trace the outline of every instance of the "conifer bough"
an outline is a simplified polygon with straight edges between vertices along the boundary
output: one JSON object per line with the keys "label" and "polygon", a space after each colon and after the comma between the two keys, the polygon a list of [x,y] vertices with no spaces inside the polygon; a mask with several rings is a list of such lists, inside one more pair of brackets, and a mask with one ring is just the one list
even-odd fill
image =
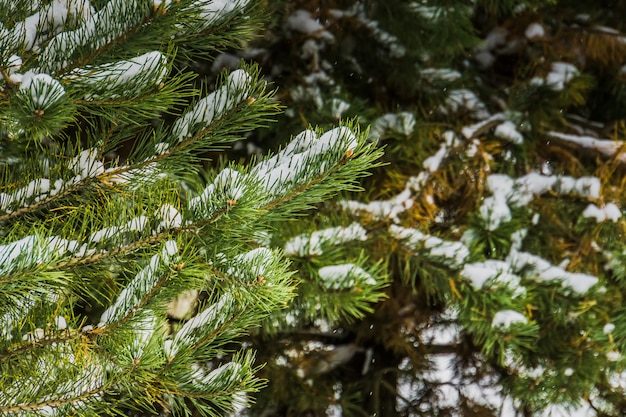
{"label": "conifer bough", "polygon": [[[264,318],[288,304],[295,288],[281,251],[269,248],[257,237],[269,233],[271,224],[345,189],[357,189],[357,182],[379,155],[352,126],[339,127],[324,133],[306,129],[276,154],[247,165],[228,163],[201,173],[203,156],[265,124],[278,108],[255,66],[244,66],[220,77],[213,91],[200,97],[189,85],[193,77],[185,63],[246,40],[259,24],[260,10],[256,1],[126,1],[55,0],[49,1],[0,2],[0,119],[2,171],[0,202],[0,415],[31,416],[96,415],[136,412],[188,414],[191,406],[203,415],[217,415],[249,404],[248,394],[263,385],[255,376],[254,353],[237,345],[235,338],[260,324]],[[208,294],[193,317],[174,324],[167,319],[168,303],[192,290]],[[332,271],[327,279],[341,279],[341,271]]]}

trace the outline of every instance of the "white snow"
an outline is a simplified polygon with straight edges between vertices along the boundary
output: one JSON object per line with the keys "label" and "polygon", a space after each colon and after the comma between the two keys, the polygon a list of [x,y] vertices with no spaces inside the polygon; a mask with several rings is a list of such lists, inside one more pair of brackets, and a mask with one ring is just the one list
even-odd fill
{"label": "white snow", "polygon": [[149,88],[153,88],[161,84],[167,74],[167,57],[159,51],[153,51],[131,59],[103,65],[75,69],[69,74],[68,79],[74,85],[82,87],[86,91],[91,92],[95,89],[102,92],[95,94],[89,94],[85,97],[90,100],[101,98],[113,99],[129,95],[134,95]]}
{"label": "white snow", "polygon": [[310,36],[320,37],[331,41],[335,38],[331,33],[326,31],[323,25],[318,20],[313,18],[308,10],[299,9],[287,18],[287,26],[291,29]]}
{"label": "white snow", "polygon": [[145,228],[149,221],[146,216],[138,216],[128,221],[125,225],[117,226],[109,226],[91,233],[89,240],[89,242],[93,243],[97,243],[103,240],[111,239],[119,234],[124,233],[131,231],[137,231],[141,232]]}
{"label": "white snow", "polygon": [[160,142],[155,145],[155,151],[157,155],[161,155],[167,152],[170,148],[170,144],[165,142]]}
{"label": "white snow", "polygon": [[298,183],[319,174],[323,174],[326,168],[326,163],[320,164],[319,173],[310,168],[326,155],[340,153],[345,157],[351,155],[358,145],[358,140],[348,127],[343,126],[328,131],[317,139],[315,132],[308,130],[297,135],[282,151],[272,157],[264,160],[255,166],[249,174],[261,187],[263,187],[271,197],[281,194]]}
{"label": "white snow", "polygon": [[[487,188],[492,192],[492,196],[484,198],[479,210],[481,217],[485,222],[486,227],[490,230],[496,230],[502,223],[511,220],[510,207],[522,207],[528,204],[534,197],[550,191],[560,194],[571,194],[595,199],[599,198],[601,184],[597,177],[581,177],[577,179],[572,177],[555,175],[547,176],[535,172],[531,172],[523,176],[513,179],[503,174],[492,174],[487,179]],[[616,210],[610,206],[609,211],[612,217],[616,215]]]}
{"label": "white snow", "polygon": [[222,387],[226,387],[242,378],[239,374],[242,368],[242,366],[238,363],[234,362],[230,362],[217,368],[212,371],[207,375],[199,382],[208,386],[213,387],[217,384]]}
{"label": "white snow", "polygon": [[347,288],[351,288],[362,285],[376,285],[376,279],[363,269],[351,263],[345,264],[324,266],[318,270],[318,274],[324,287],[337,290]]}
{"label": "white snow", "polygon": [[245,276],[259,277],[264,277],[267,271],[275,260],[275,257],[273,253],[270,249],[263,247],[259,247],[238,255],[233,258],[233,265],[226,272],[227,274],[237,278],[242,278]]}
{"label": "white snow", "polygon": [[412,207],[414,203],[411,191],[408,187],[401,192],[388,200],[374,200],[367,203],[363,203],[352,200],[343,200],[339,202],[340,206],[345,210],[352,213],[366,212],[377,220],[389,219],[396,223],[400,222],[399,215]]}
{"label": "white snow", "polygon": [[145,309],[142,313],[141,319],[133,322],[134,327],[133,332],[134,339],[128,348],[133,358],[137,359],[141,358],[146,347],[157,329],[158,322],[155,314],[150,310]]}
{"label": "white snow", "polygon": [[512,250],[507,259],[515,273],[523,273],[523,277],[539,281],[560,281],[562,286],[571,290],[579,294],[584,294],[593,286],[598,283],[599,279],[592,275],[581,273],[574,273],[566,271],[561,267],[552,264],[548,261],[534,254]]}
{"label": "white snow", "polygon": [[190,345],[203,335],[210,333],[212,329],[217,329],[225,322],[229,319],[235,307],[235,298],[229,293],[224,293],[219,300],[186,322],[182,327],[175,335],[171,343],[164,345],[165,353],[170,357],[174,357],[180,349]]}
{"label": "white snow", "polygon": [[162,6],[163,4],[166,9],[171,3],[171,0],[153,0],[153,5],[155,10]]}
{"label": "white snow", "polygon": [[331,15],[337,19],[348,17],[362,26],[362,27],[370,32],[370,36],[374,38],[384,48],[386,53],[392,58],[398,58],[403,57],[406,53],[406,47],[400,43],[397,37],[386,31],[381,28],[378,21],[367,18],[366,6],[362,2],[357,2],[348,10],[341,10],[337,9],[331,10]]}
{"label": "white snow", "polygon": [[78,156],[73,158],[70,163],[70,168],[78,175],[80,179],[83,179],[97,176],[104,173],[104,165],[98,158],[99,151],[95,148],[82,150]]}
{"label": "white snow", "polygon": [[38,178],[30,182],[25,186],[15,191],[11,194],[0,194],[0,208],[7,209],[9,205],[16,204],[23,208],[26,201],[31,199],[35,202],[39,201],[49,195],[55,195],[58,191],[56,188],[50,189],[50,180],[46,178]]}
{"label": "white snow", "polygon": [[154,214],[156,218],[161,220],[157,228],[157,231],[165,230],[180,227],[182,224],[182,217],[179,211],[174,207],[170,204],[164,204],[157,209]]}
{"label": "white snow", "polygon": [[245,99],[247,99],[250,92],[252,78],[248,73],[240,69],[232,72],[228,77],[226,83],[199,101],[173,124],[172,134],[180,142],[186,139],[195,132],[195,127],[200,124],[202,128],[210,125],[213,121],[222,117],[225,113],[233,108]]}
{"label": "white snow", "polygon": [[517,130],[515,125],[510,121],[505,121],[497,126],[494,132],[495,136],[506,140],[512,143],[517,144],[522,144],[524,140],[523,135]]}
{"label": "white snow", "polygon": [[17,55],[11,55],[8,60],[6,70],[9,75],[16,73],[21,67],[23,63],[23,61],[21,57]]}
{"label": "white snow", "polygon": [[207,26],[211,25],[227,16],[230,13],[237,9],[241,9],[245,7],[250,0],[215,0],[208,2],[205,0],[200,0],[190,5],[189,8],[199,8],[201,11],[200,15],[206,22]]}
{"label": "white snow", "polygon": [[177,254],[179,250],[176,241],[171,240],[167,240],[169,241],[166,241],[164,246],[162,250],[162,255],[163,259],[168,259],[173,256]]}
{"label": "white snow", "polygon": [[93,232],[90,236],[89,241],[95,243],[99,242],[103,240],[109,239],[116,235],[120,232],[120,228],[117,226],[112,226]]}
{"label": "white snow", "polygon": [[77,49],[95,49],[103,46],[124,34],[132,27],[139,24],[145,19],[146,11],[146,4],[137,0],[110,0],[96,13],[92,13],[89,8],[83,9],[89,11],[91,15],[87,18],[81,19],[82,23],[77,29],[62,32],[53,37],[42,51],[40,55],[39,63],[44,71],[55,72],[69,65],[68,56],[74,56]]}
{"label": "white snow", "polygon": [[[545,77],[545,83],[554,90],[559,91],[563,90],[566,84],[570,82],[573,78],[579,74],[579,70],[572,64],[563,62],[553,62],[551,66],[551,70]],[[543,85],[544,80],[538,79],[534,81]]]}
{"label": "white snow", "polygon": [[505,115],[502,113],[497,113],[493,115],[485,118],[472,125],[466,126],[461,129],[461,133],[465,138],[469,140],[475,138],[478,132],[482,132],[488,127],[492,125],[496,122],[505,121]]}
{"label": "white snow", "polygon": [[609,203],[602,207],[601,208],[592,203],[590,203],[585,209],[582,213],[583,217],[590,218],[594,218],[599,223],[608,220],[615,222],[621,217],[621,210],[613,203]]}
{"label": "white snow", "polygon": [[337,98],[333,98],[330,103],[331,112],[334,119],[339,120],[342,116],[342,114],[350,108],[350,104],[342,100]]}
{"label": "white snow", "polygon": [[[101,316],[98,327],[104,327],[121,319],[132,311],[135,311],[138,305],[142,300],[158,283],[162,276],[166,273],[166,269],[173,261],[173,256],[178,252],[178,248],[175,242],[170,240],[166,242],[160,254],[153,255],[147,265],[143,268],[135,276],[120,293],[113,304],[105,310]],[[154,330],[154,326],[152,325],[145,328],[151,332]],[[155,316],[148,314],[147,319],[152,320]]]}
{"label": "white snow", "polygon": [[491,231],[495,230],[503,223],[510,221],[512,217],[510,209],[507,203],[506,195],[499,194],[495,194],[492,196],[484,198],[479,210],[480,217],[485,221],[485,227]]}
{"label": "white snow", "polygon": [[504,310],[496,313],[493,318],[492,323],[492,327],[498,327],[509,328],[512,324],[519,323],[525,324],[528,322],[525,316],[517,311],[511,310]]}
{"label": "white snow", "polygon": [[327,228],[309,233],[301,234],[290,239],[284,246],[284,250],[287,255],[304,257],[305,256],[320,256],[323,252],[322,245],[337,245],[353,241],[363,241],[367,240],[367,231],[358,223],[354,222],[346,227],[339,226],[331,228]]}
{"label": "white snow", "polygon": [[574,188],[572,192],[583,197],[588,197],[594,199],[598,199],[600,196],[600,191],[601,185],[600,180],[596,177],[581,177],[576,180]]}
{"label": "white snow", "polygon": [[520,277],[512,272],[509,263],[501,260],[490,259],[488,260],[464,265],[460,273],[461,276],[469,281],[475,289],[482,289],[487,283],[491,285],[503,284],[512,288],[517,289],[520,284]]}
{"label": "white snow", "polygon": [[615,328],[615,325],[612,323],[607,323],[603,328],[603,332],[604,334],[608,334],[612,333]]}
{"label": "white snow", "polygon": [[[37,5],[41,8],[28,17],[23,21],[16,24],[9,36],[13,38],[13,42],[20,42],[23,47],[26,51],[34,50],[35,52],[39,49],[39,45],[47,39],[43,36],[49,36],[57,34],[61,30],[66,19],[71,18],[88,19],[92,11],[89,0],[55,0],[45,6]],[[16,45],[17,49],[21,49]]]}
{"label": "white snow", "polygon": [[545,31],[544,27],[540,23],[534,22],[530,24],[529,24],[524,33],[526,38],[530,40],[537,40],[541,39],[545,37]]}
{"label": "white snow", "polygon": [[426,68],[421,70],[420,71],[420,75],[432,81],[439,81],[452,82],[457,80],[461,78],[461,73],[455,70],[448,68]]}
{"label": "white snow", "polygon": [[132,219],[126,224],[125,228],[129,231],[136,231],[140,232],[144,230],[147,225],[149,221],[149,219],[145,216],[141,215]]}
{"label": "white snow", "polygon": [[447,155],[448,149],[445,143],[442,143],[439,149],[435,154],[430,156],[423,161],[423,166],[427,171],[434,172],[438,170],[443,160]]}
{"label": "white snow", "polygon": [[78,242],[61,238],[57,236],[45,237],[30,235],[19,240],[2,245],[0,245],[0,274],[9,275],[23,268],[28,268],[44,264],[64,255],[69,251],[75,251],[78,247]]}
{"label": "white snow", "polygon": [[209,216],[217,210],[224,208],[226,204],[233,204],[243,196],[246,189],[244,183],[245,177],[239,171],[229,168],[224,168],[215,178],[212,183],[204,189],[201,195],[193,198],[189,202],[189,208],[198,214],[205,216]]}
{"label": "white snow", "polygon": [[[548,136],[555,138],[587,148],[594,149],[607,156],[614,156],[624,148],[624,142],[615,140],[604,139],[600,139],[588,136],[573,135],[553,131],[548,132]],[[620,162],[626,162],[626,153],[621,153],[618,157]]]}
{"label": "white snow", "polygon": [[413,133],[416,123],[415,115],[409,112],[401,112],[397,113],[388,113],[376,119],[372,124],[370,128],[369,137],[369,141],[376,141],[388,131],[390,130],[401,135],[408,136]]}
{"label": "white snow", "polygon": [[555,91],[561,91],[569,81],[579,73],[577,68],[571,64],[560,62],[556,62],[552,64],[551,70],[544,78],[537,76],[531,78],[528,85],[541,86],[546,84]]}
{"label": "white snow", "polygon": [[444,105],[439,108],[439,111],[447,115],[462,110],[468,111],[475,119],[483,120],[489,117],[489,113],[485,105],[476,95],[473,91],[466,89],[457,89],[450,91]]}
{"label": "white snow", "polygon": [[401,241],[410,248],[418,251],[425,250],[429,256],[447,261],[450,268],[460,268],[469,256],[470,253],[468,247],[461,242],[455,241],[446,241],[440,238],[420,232],[419,230],[394,225],[390,225],[388,230],[391,236],[396,239]]}
{"label": "white snow", "polygon": [[19,88],[21,93],[30,96],[33,104],[40,110],[45,110],[60,100],[65,94],[65,90],[59,81],[58,81],[49,75],[44,73],[36,73],[30,70],[22,75],[21,83]]}
{"label": "white snow", "polygon": [[67,323],[66,319],[62,316],[58,315],[60,316],[56,316],[54,320],[55,325],[58,330],[63,330],[67,329]]}

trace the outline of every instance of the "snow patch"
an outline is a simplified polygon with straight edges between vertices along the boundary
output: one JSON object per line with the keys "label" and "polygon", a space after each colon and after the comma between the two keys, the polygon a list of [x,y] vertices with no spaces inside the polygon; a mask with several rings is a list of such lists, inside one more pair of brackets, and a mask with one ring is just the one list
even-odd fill
{"label": "snow patch", "polygon": [[526,29],[524,33],[525,37],[530,40],[537,40],[541,39],[545,37],[545,30],[543,26],[539,23],[534,22],[529,25]]}
{"label": "snow patch", "polygon": [[494,132],[494,136],[501,138],[510,142],[518,145],[523,143],[524,139],[523,135],[517,130],[515,125],[510,121],[505,121],[497,126]]}
{"label": "snow patch", "polygon": [[172,134],[180,142],[186,139],[195,132],[195,128],[199,125],[203,128],[210,125],[213,121],[222,117],[225,113],[233,108],[243,100],[248,98],[250,91],[252,78],[248,73],[240,69],[231,73],[228,77],[226,83],[204,98],[200,100],[180,118],[176,120],[172,128]]}
{"label": "snow patch", "polygon": [[89,100],[106,98],[111,99],[122,97],[133,96],[147,89],[159,86],[167,74],[167,59],[165,55],[157,51],[153,51],[129,60],[98,66],[74,69],[67,77],[73,85],[78,86],[89,92],[85,99]]}
{"label": "snow patch", "polygon": [[512,325],[518,323],[526,324],[528,322],[525,316],[517,311],[511,310],[504,310],[496,313],[493,318],[492,323],[492,327],[499,327],[508,328]]}
{"label": "snow patch", "polygon": [[38,110],[45,110],[63,98],[65,91],[61,83],[49,75],[44,73],[36,73],[32,71],[28,71],[22,75],[21,83],[19,88],[21,93],[26,96],[30,97],[33,104]]}
{"label": "snow patch", "polygon": [[592,203],[590,203],[585,209],[582,214],[584,218],[594,218],[599,223],[608,220],[615,222],[621,217],[621,211],[615,203],[610,203],[601,208]]}
{"label": "snow patch", "polygon": [[323,245],[336,245],[354,241],[363,241],[367,240],[367,231],[358,223],[355,222],[347,227],[340,227],[328,228],[313,232],[309,234],[303,234],[296,236],[288,241],[285,245],[284,250],[287,255],[304,257],[305,256],[320,256],[323,252]]}
{"label": "snow patch", "polygon": [[419,230],[401,227],[396,225],[390,225],[388,230],[391,236],[396,239],[401,241],[413,250],[424,251],[431,257],[446,261],[451,268],[459,268],[464,264],[470,253],[469,249],[462,242],[454,241],[446,241],[438,237],[422,233]]}
{"label": "snow patch", "polygon": [[351,263],[346,264],[325,266],[318,270],[318,274],[321,280],[321,284],[328,289],[333,289],[337,290],[347,288],[353,288],[362,285],[376,285],[376,279],[363,269]]}

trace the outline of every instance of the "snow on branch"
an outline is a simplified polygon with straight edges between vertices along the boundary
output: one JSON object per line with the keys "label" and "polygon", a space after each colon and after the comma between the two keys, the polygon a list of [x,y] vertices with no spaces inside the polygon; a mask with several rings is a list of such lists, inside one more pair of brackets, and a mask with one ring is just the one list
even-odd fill
{"label": "snow on branch", "polygon": [[141,24],[151,11],[144,0],[110,0],[104,7],[94,14],[75,30],[62,32],[52,38],[40,55],[39,61],[41,66],[41,70],[47,72],[56,72],[68,66],[82,54],[86,48],[92,50],[100,48],[125,34],[133,27]]}
{"label": "snow on branch", "polygon": [[234,11],[242,9],[248,4],[249,0],[213,0],[211,1],[201,0],[195,2],[190,5],[191,8],[196,8],[200,10],[200,16],[206,23],[206,28],[221,20]]}
{"label": "snow on branch", "polygon": [[594,218],[598,222],[603,222],[609,220],[616,223],[622,215],[621,210],[615,203],[609,203],[602,207],[599,207],[592,203],[590,203],[585,209],[582,213],[583,217],[590,218]]}
{"label": "snow on branch", "polygon": [[121,292],[114,303],[103,313],[100,320],[99,327],[105,327],[121,320],[137,309],[140,305],[142,300],[144,300],[163,278],[168,273],[168,268],[175,260],[175,256],[178,252],[178,248],[176,242],[171,240],[166,242],[160,254],[153,255],[149,262],[131,281]]}
{"label": "snow on branch", "polygon": [[265,277],[271,270],[272,266],[282,259],[269,249],[264,247],[259,247],[245,253],[237,255],[229,262],[225,260],[227,265],[226,274],[235,278],[243,280],[248,282],[252,281],[256,282],[261,280],[265,281]]}
{"label": "snow on branch", "polygon": [[57,34],[66,22],[71,19],[88,20],[92,11],[89,0],[55,0],[45,5],[43,4],[47,2],[36,2],[36,8],[31,15],[23,21],[17,23],[12,30],[0,29],[0,49],[7,50],[13,49],[14,50],[37,51],[42,43],[46,41],[48,36]]}
{"label": "snow on branch", "polygon": [[92,148],[81,151],[79,155],[73,158],[70,163],[70,168],[77,174],[76,182],[86,178],[96,177],[104,172],[104,164],[98,159],[99,152],[97,148]]}
{"label": "snow on branch", "polygon": [[0,276],[12,275],[22,270],[26,270],[52,261],[58,258],[69,251],[75,251],[78,247],[78,242],[71,240],[66,240],[55,236],[46,238],[34,235],[30,235],[11,243],[0,245]]}
{"label": "snow on branch", "polygon": [[35,203],[49,196],[52,196],[58,193],[64,186],[63,180],[59,179],[53,183],[47,178],[39,178],[29,182],[26,186],[20,188],[10,193],[0,193],[0,210],[6,213],[10,213],[18,209],[25,207],[29,204],[34,202]]}
{"label": "snow on branch", "polygon": [[44,73],[37,74],[31,71],[27,71],[22,77],[18,96],[26,103],[31,105],[34,112],[39,111],[44,111],[61,100],[65,95],[65,90],[59,81]]}
{"label": "snow on branch", "polygon": [[285,243],[284,250],[287,255],[304,257],[307,256],[317,256],[323,254],[323,246],[328,245],[338,245],[344,243],[355,241],[363,241],[367,240],[367,231],[358,223],[355,222],[346,227],[339,226],[337,227],[327,228],[309,233],[301,234],[292,238]]}
{"label": "snow on branch", "polygon": [[510,264],[514,272],[520,274],[526,278],[538,281],[557,281],[561,283],[562,287],[570,289],[579,294],[584,294],[600,280],[595,276],[583,273],[574,273],[566,271],[561,267],[552,264],[548,261],[538,256],[529,253],[512,250],[507,260]]}
{"label": "snow on branch", "polygon": [[588,136],[573,135],[552,131],[547,133],[550,137],[558,139],[581,147],[595,150],[606,156],[610,157],[617,156],[619,162],[626,163],[626,153],[623,152],[625,143],[621,141],[605,139],[600,139]]}
{"label": "snow on branch", "polygon": [[[0,409],[4,410],[13,409],[20,409],[15,415],[59,416],[76,414],[78,410],[89,402],[99,400],[105,384],[105,367],[92,356],[73,351],[69,345],[57,345],[54,354],[48,351],[34,358],[32,365],[33,373],[27,378],[22,379],[19,384],[6,384],[0,392]],[[46,386],[55,386],[54,395],[46,394],[46,390],[41,389]],[[21,411],[24,406],[32,413],[26,413]],[[14,413],[2,413],[8,415]]]}
{"label": "snow on branch", "polygon": [[218,301],[207,308],[185,323],[172,339],[165,342],[164,349],[167,356],[172,360],[176,356],[178,352],[193,349],[194,345],[206,338],[214,338],[217,332],[232,316],[237,306],[234,296],[230,293],[226,293],[220,297]]}
{"label": "snow on branch", "polygon": [[346,263],[348,264],[330,265],[319,268],[318,273],[320,280],[320,284],[327,289],[341,290],[342,289],[351,289],[357,287],[361,288],[364,286],[372,286],[377,284],[377,280],[369,273],[360,267],[352,263]]}
{"label": "snow on branch", "polygon": [[193,198],[189,201],[189,207],[197,217],[210,218],[215,213],[226,206],[235,204],[243,195],[248,186],[245,181],[245,176],[235,169],[225,168],[219,173],[211,184],[205,188],[201,195]]}
{"label": "snow on branch", "polygon": [[208,126],[215,120],[220,118],[250,96],[252,76],[244,70],[240,69],[232,72],[223,85],[198,102],[173,124],[172,135],[179,143]]}
{"label": "snow on branch", "polygon": [[525,292],[524,288],[520,286],[521,277],[513,272],[511,265],[507,261],[493,259],[484,260],[486,261],[465,264],[460,273],[461,276],[470,282],[473,287],[478,290],[483,288],[488,284],[490,289],[495,287],[504,286],[514,290],[516,294],[520,295]]}
{"label": "snow on branch", "polygon": [[524,315],[516,311],[512,310],[503,310],[496,313],[493,318],[492,323],[492,327],[497,327],[508,328],[512,325],[518,323],[525,324],[529,322]]}
{"label": "snow on branch", "polygon": [[368,139],[371,141],[377,141],[389,131],[406,136],[412,135],[416,125],[416,119],[412,112],[400,112],[398,113],[388,113],[376,119],[371,125]]}
{"label": "snow on branch", "polygon": [[530,80],[530,84],[539,86],[546,85],[550,88],[556,91],[560,91],[564,89],[567,84],[580,74],[577,67],[572,64],[564,62],[552,62],[550,72],[548,72],[544,78],[540,77],[534,77]]}
{"label": "snow on branch", "polygon": [[439,260],[443,260],[450,268],[456,269],[460,268],[470,255],[470,251],[462,242],[454,241],[447,241],[435,236],[423,233],[416,229],[406,228],[395,225],[389,225],[389,232],[391,236],[400,241],[405,245],[412,250],[423,251],[426,256]]}
{"label": "snow on branch", "polygon": [[199,366],[194,364],[190,377],[194,385],[203,389],[209,389],[212,391],[221,391],[226,390],[235,386],[245,377],[247,373],[239,363],[233,361],[220,366],[212,371],[208,372]]}
{"label": "snow on branch", "polygon": [[189,202],[189,207],[196,216],[207,218],[226,207],[235,205],[238,200],[253,192],[257,196],[262,196],[262,201],[266,203],[274,199],[278,199],[287,195],[300,185],[304,184],[336,167],[338,163],[352,156],[358,144],[358,140],[348,127],[340,127],[328,131],[318,138],[315,132],[308,130],[299,134],[282,150],[277,154],[261,161],[248,174],[243,174],[232,168],[225,168],[218,174],[214,180],[199,196],[192,198]]}
{"label": "snow on branch", "polygon": [[88,94],[84,97],[88,100],[101,99],[116,99],[122,97],[133,97],[141,93],[159,86],[167,74],[167,58],[162,52],[152,51],[131,59],[108,64],[74,69],[67,77],[72,86],[81,88]]}
{"label": "snow on branch", "polygon": [[305,131],[296,136],[282,151],[270,158],[263,160],[252,169],[251,174],[259,183],[263,190],[273,197],[283,195],[299,184],[305,183],[312,178],[329,170],[342,159],[352,155],[358,144],[358,140],[348,127],[338,127],[327,132],[317,139],[316,133],[310,130]]}
{"label": "snow on branch", "polygon": [[504,174],[492,174],[487,179],[488,189],[492,192],[492,196],[484,198],[479,210],[480,215],[489,230],[496,230],[501,224],[511,220],[511,207],[518,208],[525,206],[536,196],[551,191],[561,195],[567,194],[594,199],[599,199],[601,183],[597,177],[586,177],[574,178],[570,176],[553,175],[547,176],[532,172],[523,176],[514,179]]}
{"label": "snow on branch", "polygon": [[399,215],[413,206],[414,202],[412,195],[411,188],[407,185],[404,190],[388,200],[374,200],[367,203],[351,200],[345,200],[339,201],[339,205],[345,210],[351,213],[365,212],[369,214],[377,220],[390,219],[395,222],[400,222]]}
{"label": "snow on branch", "polygon": [[95,148],[91,148],[82,151],[67,163],[67,167],[74,172],[75,176],[65,179],[59,178],[55,180],[48,178],[38,178],[34,179],[24,186],[8,193],[0,193],[0,211],[7,213],[11,213],[19,209],[25,208],[42,200],[56,195],[69,186],[74,185],[87,178],[93,178],[98,176],[105,172],[104,166],[103,162],[99,159],[99,151]]}
{"label": "snow on branch", "polygon": [[445,131],[442,136],[443,140],[435,154],[428,157],[422,163],[424,170],[416,175],[409,178],[404,188],[401,192],[387,200],[374,200],[367,203],[363,203],[352,200],[344,200],[339,202],[340,206],[345,210],[351,213],[356,214],[364,212],[378,220],[390,220],[395,223],[400,223],[400,215],[412,207],[415,201],[413,195],[421,191],[423,187],[434,173],[439,169],[445,159],[453,149],[459,146],[462,142],[453,131]]}

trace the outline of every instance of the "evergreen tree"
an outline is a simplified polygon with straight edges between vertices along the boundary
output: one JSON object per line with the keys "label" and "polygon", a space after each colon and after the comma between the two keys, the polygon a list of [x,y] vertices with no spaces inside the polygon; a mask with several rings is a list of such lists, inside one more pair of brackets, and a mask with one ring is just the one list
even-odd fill
{"label": "evergreen tree", "polygon": [[[272,235],[272,245],[285,251],[298,268],[299,292],[287,315],[271,317],[262,331],[251,339],[268,365],[260,372],[271,380],[268,389],[260,393],[252,416],[624,416],[625,363],[624,268],[624,156],[624,9],[608,2],[558,1],[341,1],[309,2],[272,0],[274,25],[252,49],[218,57],[216,68],[240,56],[256,58],[275,82],[288,109],[275,130],[296,130],[311,123],[333,126],[340,118],[358,116],[359,124],[370,125],[369,140],[385,148],[386,165],[363,182],[366,193],[324,203],[308,222],[289,223]],[[353,276],[329,286],[323,268],[341,263],[348,270],[392,279],[385,300],[369,315],[365,310],[333,311],[322,301],[340,297],[367,288]],[[255,144],[273,135],[265,131]]]}
{"label": "evergreen tree", "polygon": [[[283,221],[342,190],[353,190],[380,154],[351,123],[325,132],[306,129],[275,153],[249,161],[229,161],[217,152],[267,123],[279,110],[273,93],[252,64],[221,74],[211,88],[192,72],[196,61],[211,59],[215,52],[243,45],[259,27],[263,12],[258,1],[39,0],[0,1],[0,150],[2,182],[0,196],[0,416],[192,414],[214,416],[228,414],[248,405],[263,382],[256,374],[259,364],[252,349],[237,339],[290,303],[296,283],[281,250],[268,247],[267,236]],[[382,285],[367,276],[366,284],[378,288]],[[355,292],[345,302],[362,296]]]}

